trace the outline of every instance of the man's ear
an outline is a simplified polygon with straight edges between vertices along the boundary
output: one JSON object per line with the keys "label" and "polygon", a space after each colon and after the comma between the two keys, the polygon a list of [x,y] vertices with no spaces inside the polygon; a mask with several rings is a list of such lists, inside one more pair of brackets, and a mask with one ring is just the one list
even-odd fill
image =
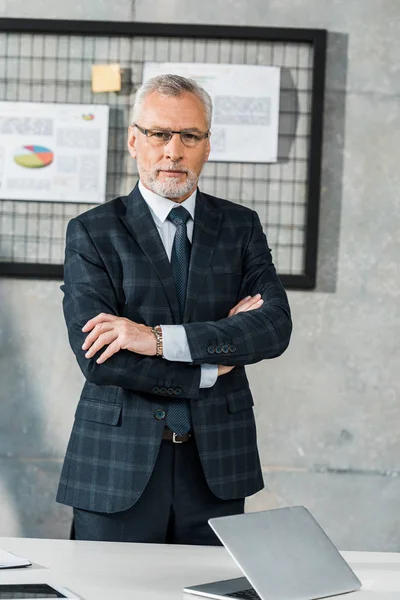
{"label": "man's ear", "polygon": [[211,149],[210,139],[208,136],[207,141],[207,143],[205,157],[205,162],[207,162],[208,161]]}
{"label": "man's ear", "polygon": [[136,140],[137,138],[135,134],[135,127],[133,126],[129,126],[128,129],[128,141],[127,139],[128,150],[130,154],[133,158],[136,158],[137,154],[136,147]]}

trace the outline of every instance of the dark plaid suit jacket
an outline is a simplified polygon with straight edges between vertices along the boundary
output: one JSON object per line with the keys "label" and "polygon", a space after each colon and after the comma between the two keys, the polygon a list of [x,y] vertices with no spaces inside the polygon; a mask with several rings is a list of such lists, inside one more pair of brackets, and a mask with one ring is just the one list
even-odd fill
{"label": "dark plaid suit jacket", "polygon": [[[135,503],[146,486],[156,460],[165,423],[159,409],[167,411],[172,397],[189,399],[195,436],[206,479],[214,494],[223,499],[241,498],[253,494],[264,486],[257,449],[252,397],[243,365],[278,356],[287,348],[291,332],[291,317],[286,295],[275,272],[267,242],[256,212],[245,207],[198,192],[186,306],[183,320],[194,364],[179,363],[122,350],[100,366],[95,363],[97,355],[89,360],[84,357],[82,327],[91,318],[102,312],[118,315],[148,325],[179,323],[179,310],[170,263],[147,205],[136,187],[128,197],[121,197],[86,212],[69,222],[67,234],[63,307],[71,346],[86,380],[77,409],[59,485],[57,501],[82,509],[105,512],[115,512],[127,509]],[[199,389],[202,363],[236,365],[232,372],[219,378],[213,388]],[[229,311],[243,296],[261,292],[265,302],[260,309],[226,318]]]}

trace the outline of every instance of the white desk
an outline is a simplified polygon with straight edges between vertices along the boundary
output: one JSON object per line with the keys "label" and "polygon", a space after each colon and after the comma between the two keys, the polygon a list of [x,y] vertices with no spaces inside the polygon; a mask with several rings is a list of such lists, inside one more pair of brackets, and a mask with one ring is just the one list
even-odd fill
{"label": "white desk", "polygon": [[[0,583],[40,582],[57,584],[67,587],[86,600],[182,600],[183,595],[186,600],[196,597],[182,594],[183,586],[192,585],[241,576],[241,572],[223,547],[212,547],[92,542],[19,538],[0,538],[0,548],[10,551],[29,559],[34,563],[33,567],[11,570],[0,570]],[[400,600],[400,553],[379,553],[343,552],[344,557],[350,564],[366,588],[362,591],[336,597],[342,600]]]}

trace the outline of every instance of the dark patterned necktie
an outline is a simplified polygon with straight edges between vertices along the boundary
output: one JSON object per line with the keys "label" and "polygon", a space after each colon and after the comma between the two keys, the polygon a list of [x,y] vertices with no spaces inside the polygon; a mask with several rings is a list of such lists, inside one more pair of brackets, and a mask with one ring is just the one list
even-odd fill
{"label": "dark patterned necktie", "polygon": [[[190,261],[191,245],[187,235],[187,229],[186,222],[190,218],[190,214],[184,207],[180,206],[172,209],[167,218],[174,223],[176,227],[176,231],[173,244],[171,258],[171,266],[175,284],[180,312],[181,323],[183,318],[185,304]],[[176,402],[171,403],[166,416],[166,423],[169,428],[178,435],[183,435],[191,429],[191,420],[189,404],[187,400],[181,400]]]}

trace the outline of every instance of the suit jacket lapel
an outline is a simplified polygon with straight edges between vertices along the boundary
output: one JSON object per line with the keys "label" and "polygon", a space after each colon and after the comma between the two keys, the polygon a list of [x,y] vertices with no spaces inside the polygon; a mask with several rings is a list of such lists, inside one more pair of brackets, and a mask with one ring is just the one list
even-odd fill
{"label": "suit jacket lapel", "polygon": [[198,191],[196,201],[191,257],[185,309],[183,322],[186,323],[191,319],[193,311],[195,307],[197,298],[201,290],[203,281],[210,263],[218,237],[222,214],[220,210],[211,204],[207,197],[202,194]]}
{"label": "suit jacket lapel", "polygon": [[132,191],[126,198],[125,202],[127,210],[125,215],[120,217],[128,231],[134,237],[141,248],[156,271],[158,275],[167,297],[175,323],[180,322],[178,301],[170,263],[150,211],[137,186]]}

